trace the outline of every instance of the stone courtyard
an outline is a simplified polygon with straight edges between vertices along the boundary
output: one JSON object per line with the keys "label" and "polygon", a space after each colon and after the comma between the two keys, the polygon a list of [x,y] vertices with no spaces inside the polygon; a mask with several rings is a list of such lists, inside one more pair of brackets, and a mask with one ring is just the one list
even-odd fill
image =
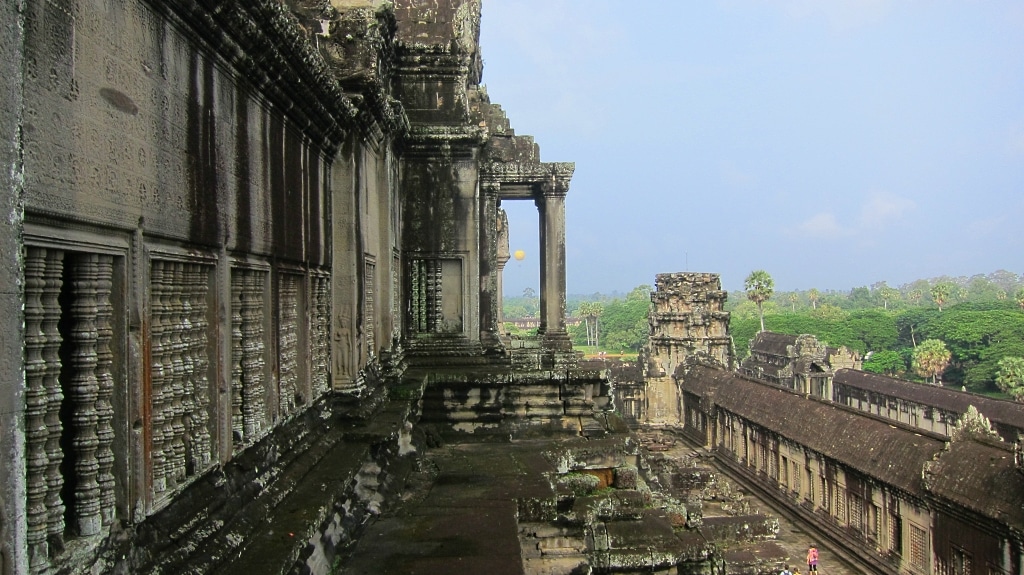
{"label": "stone courtyard", "polygon": [[[801,567],[811,537],[804,527],[776,514],[769,504],[705,467],[708,457],[673,436],[644,433],[641,438],[629,434],[613,439],[543,438],[457,442],[427,449],[421,454],[394,503],[367,523],[364,535],[338,558],[335,573],[369,575],[470,573],[544,575],[579,573],[721,573],[763,575],[778,573],[786,565]],[[655,459],[666,458],[698,466],[682,473],[703,474],[716,486],[695,491],[660,487],[658,478],[645,496],[634,500],[629,489],[609,487],[616,502],[590,519],[579,522],[578,497],[570,503],[566,493],[558,493],[558,466],[551,453],[569,454],[580,448],[591,454],[591,467],[608,465],[632,450],[648,482],[659,474],[649,466]],[[819,543],[821,574],[850,575],[865,573]],[[602,536],[609,543],[600,550]]]}

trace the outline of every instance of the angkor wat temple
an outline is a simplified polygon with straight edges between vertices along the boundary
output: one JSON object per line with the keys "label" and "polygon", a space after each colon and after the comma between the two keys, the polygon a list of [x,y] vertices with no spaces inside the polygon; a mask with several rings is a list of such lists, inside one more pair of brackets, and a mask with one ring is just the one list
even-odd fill
{"label": "angkor wat temple", "polygon": [[[903,422],[879,424],[887,389],[841,390],[855,406],[737,374],[719,280],[714,274],[666,274],[652,297],[652,339],[643,364],[609,373],[605,364],[584,362],[572,348],[566,328],[565,204],[574,164],[543,162],[532,137],[518,135],[481,84],[480,0],[22,0],[1,5],[0,176],[7,224],[0,229],[0,355],[0,573],[398,573],[448,570],[458,559],[466,573],[731,573],[744,560],[719,549],[742,526],[754,539],[770,537],[773,519],[752,514],[714,522],[701,511],[703,501],[726,500],[711,470],[652,460],[624,422],[673,434],[813,522],[829,519],[821,535],[876,555],[865,563],[876,572],[1023,574],[1020,441],[998,442],[981,423],[908,432]],[[540,314],[537,338],[511,340],[501,330],[502,269],[509,258],[504,201],[533,201],[540,221]],[[849,427],[789,426],[789,416],[833,418]],[[934,414],[927,399],[890,402]],[[402,517],[381,514],[404,504],[420,506]],[[942,407],[941,417],[961,421],[955,402]],[[875,455],[873,441],[907,448]]]}

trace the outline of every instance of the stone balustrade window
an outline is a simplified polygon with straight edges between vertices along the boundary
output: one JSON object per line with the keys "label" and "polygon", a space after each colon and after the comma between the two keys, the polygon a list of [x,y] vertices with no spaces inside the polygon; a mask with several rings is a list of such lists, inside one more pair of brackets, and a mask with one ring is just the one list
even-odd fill
{"label": "stone balustrade window", "polygon": [[211,394],[213,343],[210,321],[213,305],[210,288],[212,265],[182,261],[155,259],[151,262],[149,304],[151,317],[149,334],[151,391],[150,396],[150,442],[149,446],[154,496],[159,501],[213,464],[211,430]]}
{"label": "stone balustrade window", "polygon": [[235,268],[231,272],[231,415],[232,441],[235,451],[251,444],[264,434],[268,426],[267,403],[267,388],[266,331],[265,310],[267,271],[262,269]]}
{"label": "stone balustrade window", "polygon": [[116,512],[115,459],[112,447],[115,437],[115,411],[112,399],[120,374],[116,361],[122,354],[123,314],[114,312],[113,300],[123,284],[120,272],[121,259],[112,255],[41,247],[27,247],[25,255],[25,318],[26,390],[25,394],[26,468],[26,523],[30,565],[33,572],[45,572],[50,559],[62,553],[68,538],[98,535],[114,524]]}

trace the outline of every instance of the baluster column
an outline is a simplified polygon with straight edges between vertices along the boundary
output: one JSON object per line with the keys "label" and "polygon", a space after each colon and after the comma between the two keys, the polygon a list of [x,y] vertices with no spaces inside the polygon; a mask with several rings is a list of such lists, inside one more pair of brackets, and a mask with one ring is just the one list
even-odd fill
{"label": "baluster column", "polygon": [[115,512],[115,482],[113,473],[114,455],[112,447],[114,439],[112,395],[114,390],[112,341],[113,335],[113,309],[111,301],[111,294],[113,283],[113,255],[97,255],[97,366],[96,370],[97,384],[97,400],[96,404],[97,424],[97,460],[98,464],[97,481],[99,485],[102,523],[106,527],[113,524]]}
{"label": "baluster column", "polygon": [[75,527],[78,535],[87,536],[99,534],[102,524],[97,453],[99,442],[97,431],[98,418],[96,407],[99,386],[96,375],[98,360],[97,351],[98,335],[96,321],[97,314],[98,256],[94,254],[78,255],[71,259],[69,272],[72,301],[69,311],[70,376],[68,384],[68,390],[71,402],[71,440],[73,468],[75,479],[73,492]]}
{"label": "baluster column", "polygon": [[43,328],[44,316],[43,295],[45,290],[46,250],[41,248],[27,248],[25,258],[25,313],[25,369],[26,389],[25,393],[26,475],[26,519],[27,525],[26,542],[28,546],[30,567],[36,572],[47,564],[47,513],[46,500],[47,492],[46,473],[48,460],[46,451],[47,433],[46,421],[47,407],[46,373],[47,365],[43,355],[47,340]]}
{"label": "baluster column", "polygon": [[61,313],[59,297],[63,287],[64,251],[50,249],[46,251],[43,292],[41,298],[43,317],[41,325],[44,340],[42,356],[45,366],[43,380],[46,396],[46,411],[44,419],[46,428],[45,452],[46,456],[46,489],[45,502],[47,513],[46,530],[51,556],[63,549],[63,537],[65,529],[64,515],[66,510],[61,494],[64,484],[61,468],[64,458],[60,442],[62,433],[60,414],[64,397],[60,379],[62,364],[59,353],[62,340],[59,328]]}

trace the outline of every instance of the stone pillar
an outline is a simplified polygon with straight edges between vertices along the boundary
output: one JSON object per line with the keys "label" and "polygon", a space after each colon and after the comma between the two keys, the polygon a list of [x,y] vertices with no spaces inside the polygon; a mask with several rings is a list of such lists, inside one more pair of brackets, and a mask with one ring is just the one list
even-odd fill
{"label": "stone pillar", "polygon": [[544,189],[542,196],[537,200],[540,216],[541,283],[540,288],[540,308],[541,322],[538,332],[542,337],[545,347],[556,349],[572,349],[565,323],[566,298],[565,235],[565,199],[568,188],[567,182],[556,180],[555,185]]}
{"label": "stone pillar", "polygon": [[503,296],[503,275],[504,269],[510,257],[508,219],[505,211],[499,207],[497,220],[498,224],[497,274],[497,308],[498,320],[497,320],[499,335],[504,333]]}
{"label": "stone pillar", "polygon": [[500,352],[503,347],[499,338],[500,297],[499,286],[498,246],[499,228],[499,201],[500,183],[490,182],[481,182],[479,246],[480,308],[479,326],[481,343],[485,351]]}
{"label": "stone pillar", "polygon": [[25,438],[25,372],[23,368],[25,305],[23,280],[25,269],[23,254],[24,173],[22,152],[23,104],[24,83],[25,7],[23,2],[5,2],[0,5],[0,70],[5,81],[0,88],[0,191],[0,207],[4,216],[4,224],[0,226],[0,366],[3,370],[4,382],[0,387],[0,462],[0,538],[0,573],[25,573],[29,571],[28,552],[25,536],[27,530]]}

